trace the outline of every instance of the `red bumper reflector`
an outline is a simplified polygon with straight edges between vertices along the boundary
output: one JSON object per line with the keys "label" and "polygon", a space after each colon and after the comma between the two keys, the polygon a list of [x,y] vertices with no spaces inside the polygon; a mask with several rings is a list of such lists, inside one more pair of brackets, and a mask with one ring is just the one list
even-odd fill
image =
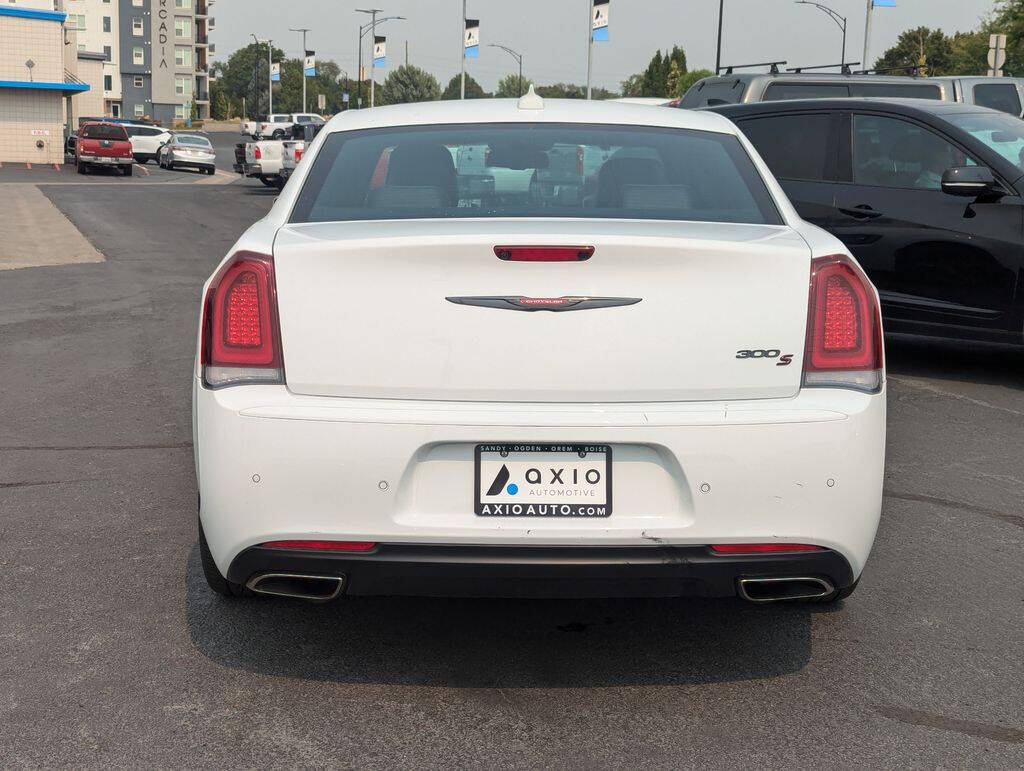
{"label": "red bumper reflector", "polygon": [[749,543],[745,544],[714,544],[709,547],[716,553],[723,554],[749,554],[791,552],[805,552],[823,550],[820,546],[806,544],[788,543]]}
{"label": "red bumper reflector", "polygon": [[594,253],[594,246],[495,246],[494,251],[498,258],[505,261],[545,262],[558,262],[581,261],[589,259]]}
{"label": "red bumper reflector", "polygon": [[364,552],[372,550],[377,544],[373,542],[318,540],[280,540],[262,543],[262,546],[271,548],[294,549],[321,551],[337,551]]}

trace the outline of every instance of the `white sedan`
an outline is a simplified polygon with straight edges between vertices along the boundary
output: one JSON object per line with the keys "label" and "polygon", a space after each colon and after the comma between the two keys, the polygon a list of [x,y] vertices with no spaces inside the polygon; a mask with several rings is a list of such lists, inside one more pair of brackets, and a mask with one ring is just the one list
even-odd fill
{"label": "white sedan", "polygon": [[852,592],[865,566],[879,522],[885,447],[885,374],[877,293],[840,240],[801,220],[750,143],[721,115],[596,102],[542,100],[531,93],[520,99],[412,104],[341,113],[320,133],[268,215],[245,231],[206,284],[194,376],[194,430],[203,567],[211,589],[226,596],[255,593],[325,600],[344,594],[532,596],[738,596],[753,601],[838,599]]}

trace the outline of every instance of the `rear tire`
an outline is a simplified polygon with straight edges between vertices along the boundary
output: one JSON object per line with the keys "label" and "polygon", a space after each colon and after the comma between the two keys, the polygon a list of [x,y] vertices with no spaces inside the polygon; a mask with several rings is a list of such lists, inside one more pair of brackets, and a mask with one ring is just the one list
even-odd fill
{"label": "rear tire", "polygon": [[76,165],[78,173],[84,175],[88,173],[87,170],[86,165],[80,162],[77,162]]}
{"label": "rear tire", "polygon": [[124,176],[132,176],[133,174],[133,165],[128,165],[124,167],[123,172]]}
{"label": "rear tire", "polygon": [[284,131],[280,130],[275,130],[272,135],[272,139],[276,140],[280,140],[284,138]]}
{"label": "rear tire", "polygon": [[213,558],[203,531],[201,519],[198,524],[201,558],[204,576],[209,588],[215,593],[225,597],[234,598],[243,596],[246,591],[244,586],[227,580],[220,573]]}
{"label": "rear tire", "polygon": [[215,169],[211,167],[206,169],[206,173],[209,175],[214,175],[215,171]]}
{"label": "rear tire", "polygon": [[275,180],[269,178],[263,175],[258,177],[261,182],[267,187],[271,187],[275,186]]}

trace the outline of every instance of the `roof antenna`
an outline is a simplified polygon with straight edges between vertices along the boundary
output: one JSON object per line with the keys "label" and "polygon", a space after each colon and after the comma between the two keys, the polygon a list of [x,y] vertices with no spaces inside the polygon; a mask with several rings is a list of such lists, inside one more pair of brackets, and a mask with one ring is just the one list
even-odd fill
{"label": "roof antenna", "polygon": [[544,102],[543,98],[535,93],[534,86],[531,82],[527,93],[522,96],[518,101],[518,109],[537,110],[544,108]]}

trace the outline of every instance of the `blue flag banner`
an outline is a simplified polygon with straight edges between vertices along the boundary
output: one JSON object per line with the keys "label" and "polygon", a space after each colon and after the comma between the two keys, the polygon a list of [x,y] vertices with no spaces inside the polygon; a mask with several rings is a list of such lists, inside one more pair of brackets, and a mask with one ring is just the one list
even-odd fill
{"label": "blue flag banner", "polygon": [[872,7],[896,7],[896,3],[895,0],[873,0]]}
{"label": "blue flag banner", "polygon": [[465,19],[465,37],[464,42],[465,56],[468,58],[479,58],[479,48],[480,38],[479,34],[480,28],[480,21],[477,19]]}
{"label": "blue flag banner", "polygon": [[594,0],[592,18],[592,41],[607,41],[610,39],[609,34],[609,0]]}
{"label": "blue flag banner", "polygon": [[304,72],[305,76],[312,77],[316,75],[316,71],[315,56],[307,52],[307,54],[304,59]]}
{"label": "blue flag banner", "polygon": [[272,63],[270,67],[271,82],[280,82],[280,63]]}
{"label": "blue flag banner", "polygon": [[375,68],[387,68],[386,47],[386,36],[374,36],[374,43],[373,62]]}

